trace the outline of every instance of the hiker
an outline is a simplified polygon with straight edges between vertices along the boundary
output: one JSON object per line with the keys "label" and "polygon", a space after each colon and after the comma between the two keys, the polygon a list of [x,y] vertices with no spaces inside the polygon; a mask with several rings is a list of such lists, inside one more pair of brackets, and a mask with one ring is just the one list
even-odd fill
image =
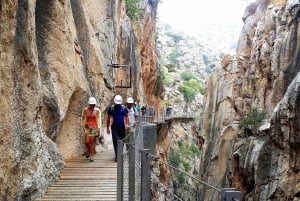
{"label": "hiker", "polygon": [[154,121],[155,111],[154,107],[152,106],[150,106],[149,110],[150,122],[153,122]]}
{"label": "hiker", "polygon": [[171,112],[172,108],[168,106],[166,109],[166,117],[170,117],[171,116]]}
{"label": "hiker", "polygon": [[133,106],[138,117],[140,109],[138,103],[136,101]]}
{"label": "hiker", "polygon": [[118,95],[117,94],[114,98],[114,105],[113,105],[108,108],[107,115],[107,134],[110,134],[110,127],[111,127],[113,146],[114,146],[115,158],[115,162],[117,162],[117,145],[118,139],[123,140],[125,136],[125,131],[128,127],[128,111],[126,107],[122,104],[122,96]]}
{"label": "hiker", "polygon": [[147,109],[145,105],[144,104],[141,108],[141,110],[142,116],[146,116],[147,110]]}
{"label": "hiker", "polygon": [[88,107],[84,108],[81,118],[81,126],[83,130],[84,134],[84,139],[87,150],[86,158],[88,159],[89,157],[90,162],[94,162],[94,157],[96,142],[96,136],[100,136],[101,120],[101,113],[100,109],[96,107],[97,102],[95,98],[94,97],[90,97],[88,101]]}
{"label": "hiker", "polygon": [[136,120],[136,116],[138,115],[137,111],[134,106],[134,101],[132,97],[128,97],[127,100],[126,105],[128,112],[128,118],[129,126],[127,130],[126,128],[126,140],[127,144],[129,142],[129,138],[133,139],[135,130]]}

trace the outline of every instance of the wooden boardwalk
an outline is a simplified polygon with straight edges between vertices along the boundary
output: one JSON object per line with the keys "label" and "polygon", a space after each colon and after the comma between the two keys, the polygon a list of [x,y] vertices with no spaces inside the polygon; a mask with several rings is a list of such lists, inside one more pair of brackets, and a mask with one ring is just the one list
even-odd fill
{"label": "wooden boardwalk", "polygon": [[61,171],[59,180],[47,189],[47,192],[40,198],[36,199],[36,201],[78,201],[95,201],[93,200],[102,201],[117,201],[117,164],[114,160],[114,152],[112,146],[109,146],[108,150],[101,153],[97,153],[94,157],[94,162],[89,162],[84,156],[67,160],[65,162],[65,168]]}

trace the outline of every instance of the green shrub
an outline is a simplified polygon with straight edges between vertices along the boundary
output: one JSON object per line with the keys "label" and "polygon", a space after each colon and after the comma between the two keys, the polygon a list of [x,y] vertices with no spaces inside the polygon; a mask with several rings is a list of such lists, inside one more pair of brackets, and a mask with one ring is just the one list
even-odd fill
{"label": "green shrub", "polygon": [[165,102],[165,106],[172,106],[172,102],[170,100],[166,100]]}
{"label": "green shrub", "polygon": [[184,72],[182,73],[181,74],[181,78],[186,81],[189,81],[191,79],[196,79],[196,78],[193,72]]}
{"label": "green shrub", "polygon": [[211,69],[212,69],[217,65],[213,63],[211,63],[211,65],[210,63],[208,67]]}
{"label": "green shrub", "polygon": [[183,37],[182,34],[178,33],[169,33],[171,32],[165,34],[170,37],[174,42],[174,43],[178,44],[182,39],[183,41]]}
{"label": "green shrub", "polygon": [[184,169],[185,167],[185,171],[189,172],[190,171],[192,167],[190,163],[187,161],[183,161],[183,164],[182,162]]}
{"label": "green shrub", "polygon": [[189,86],[185,84],[184,84],[180,86],[179,85],[178,89],[183,95],[185,100],[188,102],[190,102],[194,99],[196,94],[196,90]]}
{"label": "green shrub", "polygon": [[207,66],[205,68],[205,72],[209,74],[210,73],[212,72],[212,69]]}
{"label": "green shrub", "polygon": [[193,143],[190,147],[191,152],[195,155],[198,156],[200,155],[200,151],[198,147],[194,144]]}
{"label": "green shrub", "polygon": [[158,76],[157,82],[156,82],[154,94],[158,96],[160,96],[164,90],[164,86],[167,81],[167,78],[165,74],[163,73],[165,72],[159,71]]}
{"label": "green shrub", "polygon": [[181,147],[183,146],[183,141],[181,140],[177,142],[178,146]]}
{"label": "green shrub", "polygon": [[160,71],[158,75],[158,82],[162,82],[160,83],[164,86],[170,85],[171,84],[171,80],[169,74],[162,71]]}
{"label": "green shrub", "polygon": [[[172,149],[168,159],[169,165],[170,163],[173,167],[178,168],[182,165],[184,169],[183,171],[188,172],[190,172],[192,168],[192,165],[190,161],[191,157],[199,156],[200,155],[200,151],[198,147],[193,143],[190,145],[183,142],[185,141],[181,140],[178,140],[177,143],[178,147],[174,149]],[[185,175],[182,173],[175,170],[174,171],[174,175],[177,180],[180,184],[184,184],[185,182]]]}
{"label": "green shrub", "polygon": [[194,79],[190,79],[189,81],[184,81],[182,85],[178,87],[178,90],[183,94],[184,98],[187,102],[194,100],[195,97],[197,93],[199,93],[204,94],[204,90],[201,85],[198,81]]}
{"label": "green shrub", "polygon": [[180,152],[176,151],[172,151],[169,156],[169,163],[176,168],[178,168],[181,163],[182,159],[181,161],[181,157]]}
{"label": "green shrub", "polygon": [[204,90],[199,82],[195,79],[191,79],[188,81],[188,85],[192,88],[197,92],[202,93],[200,94],[204,94]]}
{"label": "green shrub", "polygon": [[184,55],[184,52],[177,47],[176,47],[172,49],[168,56],[170,62],[175,65],[178,66],[179,66],[179,58]]}
{"label": "green shrub", "polygon": [[167,64],[166,66],[168,70],[169,73],[174,72],[176,72],[176,66],[173,64]]}
{"label": "green shrub", "polygon": [[248,129],[254,131],[256,130],[264,118],[265,118],[266,114],[265,112],[261,111],[256,108],[251,108],[250,112],[244,116],[242,118],[240,122],[239,123],[239,128],[244,129]]}
{"label": "green shrub", "polygon": [[138,21],[139,19],[140,14],[141,10],[139,6],[139,4],[140,0],[127,0],[125,1],[126,5],[126,13],[131,20]]}
{"label": "green shrub", "polygon": [[202,55],[203,60],[206,66],[207,65],[210,63],[209,57],[206,55]]}
{"label": "green shrub", "polygon": [[184,184],[185,182],[185,175],[184,174],[180,172],[180,173],[176,175],[177,178],[180,185]]}

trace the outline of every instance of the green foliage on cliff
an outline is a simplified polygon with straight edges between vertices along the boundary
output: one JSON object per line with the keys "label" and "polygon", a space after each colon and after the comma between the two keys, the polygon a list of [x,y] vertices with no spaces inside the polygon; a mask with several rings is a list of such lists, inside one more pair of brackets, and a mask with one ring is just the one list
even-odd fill
{"label": "green foliage on cliff", "polygon": [[195,74],[192,72],[184,72],[182,73],[181,74],[181,78],[186,81],[189,81],[191,79],[196,79]]}
{"label": "green foliage on cliff", "polygon": [[178,89],[183,95],[186,101],[188,102],[192,101],[195,97],[197,93],[199,93],[204,94],[204,90],[200,83],[195,79],[190,79],[187,81],[183,82],[183,84],[182,85],[178,87]]}
{"label": "green foliage on cliff", "polygon": [[176,66],[179,66],[180,62],[180,57],[184,56],[184,54],[183,50],[182,50],[177,46],[175,46],[171,51],[168,56],[169,60],[171,63],[172,64]]}
{"label": "green foliage on cliff", "polygon": [[185,82],[184,84],[178,87],[178,90],[183,94],[184,98],[187,102],[191,102],[195,97],[196,95],[196,91]]}
{"label": "green foliage on cliff", "polygon": [[176,66],[173,64],[167,64],[166,67],[167,68],[169,73],[174,72],[176,72]]}
{"label": "green foliage on cliff", "polygon": [[187,144],[182,141],[177,141],[178,149],[176,149],[172,150],[169,156],[169,160],[170,164],[177,168],[182,164],[185,169],[185,171],[190,171],[192,166],[191,165],[189,161],[192,157],[195,157],[200,155],[200,151],[198,147],[194,144],[188,145],[190,144]]}
{"label": "green foliage on cliff", "polygon": [[177,151],[172,151],[170,155],[169,156],[169,163],[176,168],[178,168],[180,164],[182,159],[181,158],[181,154]]}
{"label": "green foliage on cliff", "polygon": [[[169,163],[176,168],[184,167],[182,168],[185,168],[181,171],[190,172],[192,169],[192,162],[191,162],[193,157],[197,157],[200,155],[200,151],[198,147],[194,144],[192,144],[190,145],[181,140],[182,141],[178,141],[177,144],[178,146],[171,150],[168,160]],[[175,171],[174,172],[174,176],[175,174],[176,178],[180,185],[185,183],[185,176],[181,172]]]}
{"label": "green foliage on cliff", "polygon": [[239,124],[239,128],[247,130],[252,130],[252,131],[256,130],[262,121],[266,116],[266,113],[263,111],[261,111],[257,108],[251,108],[250,112],[243,116]]}
{"label": "green foliage on cliff", "polygon": [[177,44],[182,40],[183,40],[184,36],[182,34],[178,33],[167,32],[166,35],[170,37],[173,41],[176,45]]}
{"label": "green foliage on cliff", "polygon": [[127,0],[125,1],[126,5],[126,13],[129,17],[130,19],[134,21],[138,21],[139,19],[140,14],[141,10],[139,6],[139,4],[140,0]]}

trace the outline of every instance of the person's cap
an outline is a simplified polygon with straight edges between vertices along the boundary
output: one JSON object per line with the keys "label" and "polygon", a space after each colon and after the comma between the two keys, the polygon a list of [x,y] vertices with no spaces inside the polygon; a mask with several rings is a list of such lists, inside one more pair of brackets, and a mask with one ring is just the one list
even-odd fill
{"label": "person's cap", "polygon": [[94,97],[90,97],[88,101],[88,104],[92,105],[96,105],[97,102],[95,98]]}
{"label": "person's cap", "polygon": [[117,104],[122,104],[122,96],[118,95],[116,95],[114,99],[114,103]]}
{"label": "person's cap", "polygon": [[127,99],[127,103],[134,103],[134,101],[132,97],[128,97]]}

